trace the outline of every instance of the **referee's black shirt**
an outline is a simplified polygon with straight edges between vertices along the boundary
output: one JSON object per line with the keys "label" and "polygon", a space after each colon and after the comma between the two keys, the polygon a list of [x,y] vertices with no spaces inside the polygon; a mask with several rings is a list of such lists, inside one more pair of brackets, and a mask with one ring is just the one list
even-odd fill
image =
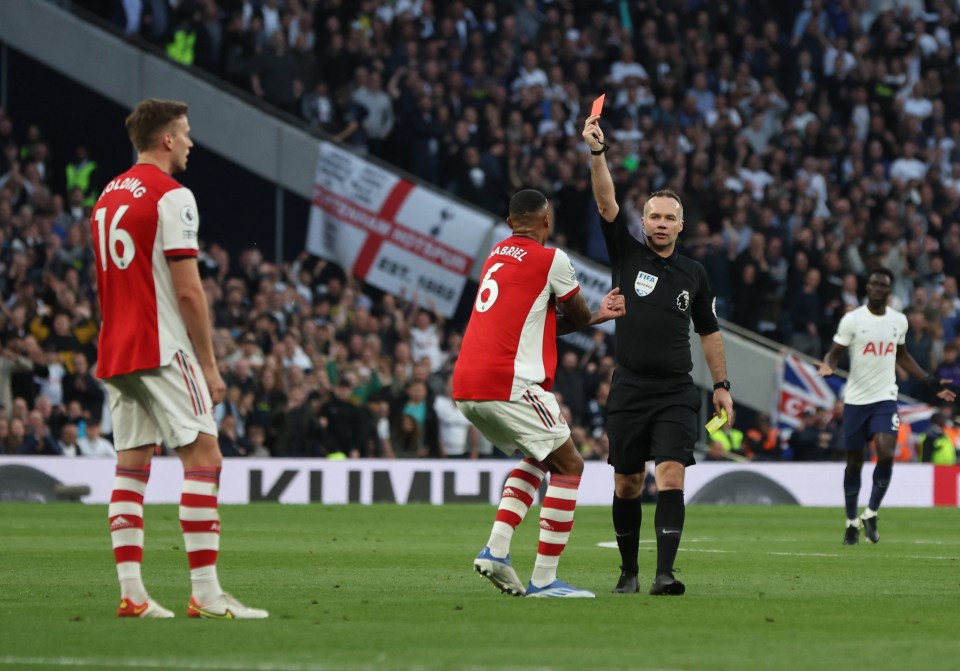
{"label": "referee's black shirt", "polygon": [[622,207],[612,224],[601,217],[601,226],[611,262],[613,286],[618,286],[626,302],[626,316],[615,321],[616,362],[636,374],[646,377],[672,377],[688,375],[692,369],[690,338],[690,320],[700,336],[720,331],[714,308],[714,297],[705,269],[699,262],[674,252],[669,258],[661,257],[630,234]]}

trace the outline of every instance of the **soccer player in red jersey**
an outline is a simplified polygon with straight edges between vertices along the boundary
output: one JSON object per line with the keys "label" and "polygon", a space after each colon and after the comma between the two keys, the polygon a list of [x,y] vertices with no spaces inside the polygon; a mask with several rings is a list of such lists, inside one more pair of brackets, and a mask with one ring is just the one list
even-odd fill
{"label": "soccer player in red jersey", "polygon": [[91,222],[102,318],[97,375],[104,380],[109,394],[117,455],[116,475],[108,514],[121,593],[119,617],[168,618],[175,615],[149,597],[141,577],[144,532],[143,503],[153,455],[161,442],[176,450],[185,470],[179,516],[191,573],[192,593],[187,609],[188,616],[221,619],[263,619],[268,611],[247,607],[222,590],[215,570],[219,547],[218,487],[222,461],[212,407],[222,400],[226,389],[215,362],[207,304],[197,264],[199,219],[193,194],[171,176],[186,169],[191,146],[186,103],[147,98],[138,104],[126,121],[127,132],[138,154],[135,166],[108,182],[93,209]]}
{"label": "soccer player in red jersey", "polygon": [[[493,247],[483,267],[482,278],[453,375],[453,395],[459,409],[490,441],[506,452],[517,448],[525,457],[508,476],[489,541],[474,561],[474,569],[505,593],[533,597],[595,597],[591,592],[573,587],[557,578],[558,561],[570,535],[583,461],[573,442],[552,389],[557,362],[556,337],[624,315],[624,302],[616,288],[605,296],[598,311],[592,315],[581,292],[573,266],[563,250],[544,247],[552,226],[552,212],[544,195],[533,189],[518,192],[510,201],[508,222],[514,234]],[[509,555],[511,539],[547,472],[551,474],[541,511],[539,548],[529,586],[524,588],[512,566]]]}

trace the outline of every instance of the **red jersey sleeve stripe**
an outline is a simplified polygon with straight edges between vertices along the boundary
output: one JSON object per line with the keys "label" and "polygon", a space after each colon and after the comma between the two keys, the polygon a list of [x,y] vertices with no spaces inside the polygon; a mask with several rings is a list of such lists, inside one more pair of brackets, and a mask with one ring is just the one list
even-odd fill
{"label": "red jersey sleeve stripe", "polygon": [[194,257],[198,256],[198,249],[188,249],[168,249],[164,250],[164,255],[167,257],[178,257],[187,256]]}
{"label": "red jersey sleeve stripe", "polygon": [[566,294],[557,298],[558,302],[564,302],[571,298],[574,295],[580,291],[580,287],[578,284],[576,287]]}

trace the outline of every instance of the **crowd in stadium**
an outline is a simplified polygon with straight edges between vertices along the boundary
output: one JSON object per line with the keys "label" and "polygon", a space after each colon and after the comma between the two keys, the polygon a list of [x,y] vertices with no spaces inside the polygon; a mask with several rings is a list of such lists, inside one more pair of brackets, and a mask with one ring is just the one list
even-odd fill
{"label": "crowd in stadium", "polygon": [[[612,147],[607,155],[621,202],[637,223],[645,194],[667,187],[683,195],[686,226],[679,242],[709,273],[720,317],[817,358],[824,355],[843,313],[861,303],[867,270],[884,265],[895,273],[894,306],[909,315],[908,351],[926,370],[960,381],[960,294],[960,24],[957,3],[941,0],[642,1],[494,0],[184,0],[169,2],[76,2],[115,22],[131,39],[152,42],[189,67],[202,68],[325,132],[334,141],[381,159],[502,218],[510,195],[523,187],[546,193],[556,207],[555,243],[606,263],[590,186],[589,157],[580,133],[592,99],[607,94],[601,124]],[[464,327],[406,300],[366,287],[331,263],[304,255],[279,267],[248,249],[234,259],[214,240],[206,240],[202,261],[228,400],[216,408],[226,456],[453,457],[498,454],[458,415],[447,384]],[[0,113],[0,380],[0,453],[109,454],[109,416],[103,417],[103,390],[90,372],[96,361],[97,311],[86,209],[99,186],[82,151],[64,176],[48,174],[50,151],[73,152],[73,147],[48,147],[43,129]],[[598,336],[594,350],[561,353],[556,386],[585,457],[605,459],[604,408],[613,362],[608,341]],[[798,438],[764,454],[739,446],[744,458],[830,458],[834,448],[801,449]],[[809,417],[818,445],[837,416]],[[904,378],[900,391],[931,402],[928,390]],[[767,431],[762,416],[742,434]],[[711,447],[711,455],[723,459],[731,449]],[[948,429],[955,409],[941,413]]]}

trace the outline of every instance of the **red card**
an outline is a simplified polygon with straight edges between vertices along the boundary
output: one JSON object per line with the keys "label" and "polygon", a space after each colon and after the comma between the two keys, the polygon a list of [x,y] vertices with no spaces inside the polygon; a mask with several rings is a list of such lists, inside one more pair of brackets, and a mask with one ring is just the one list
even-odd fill
{"label": "red card", "polygon": [[592,105],[591,116],[596,116],[600,115],[604,104],[605,94],[603,94],[594,100]]}

